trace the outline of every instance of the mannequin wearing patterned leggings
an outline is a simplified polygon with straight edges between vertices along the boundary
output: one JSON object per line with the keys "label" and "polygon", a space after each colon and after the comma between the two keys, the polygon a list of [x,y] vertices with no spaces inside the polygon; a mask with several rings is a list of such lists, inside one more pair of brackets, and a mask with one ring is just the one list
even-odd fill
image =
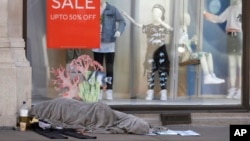
{"label": "mannequin wearing patterned leggings", "polygon": [[146,100],[152,100],[154,96],[154,88],[155,72],[158,71],[159,75],[161,88],[160,95],[160,100],[167,100],[167,91],[166,86],[167,78],[168,74],[169,64],[168,56],[166,50],[166,35],[170,33],[170,32],[174,29],[164,22],[163,22],[165,18],[165,9],[162,5],[156,4],[155,4],[152,9],[152,14],[153,20],[152,18],[153,22],[147,25],[140,24],[138,23],[132,18],[124,12],[122,12],[123,15],[135,25],[143,30],[141,31],[146,34],[147,40],[147,50],[145,58],[144,67],[147,72],[148,80],[148,88],[147,93]]}
{"label": "mannequin wearing patterned leggings", "polygon": [[166,51],[166,46],[164,45],[160,47],[159,47],[154,54],[153,57],[154,58],[152,63],[151,64],[151,71],[147,73],[148,81],[148,89],[154,89],[155,84],[154,86],[155,75],[158,70],[160,86],[162,90],[166,89],[167,87],[167,77],[169,73],[169,62],[168,55]]}

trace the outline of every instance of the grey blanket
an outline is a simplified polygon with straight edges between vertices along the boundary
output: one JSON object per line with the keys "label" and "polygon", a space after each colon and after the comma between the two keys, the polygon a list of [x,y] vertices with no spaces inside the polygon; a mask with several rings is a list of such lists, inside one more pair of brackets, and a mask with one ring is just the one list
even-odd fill
{"label": "grey blanket", "polygon": [[63,98],[57,98],[52,100],[51,100],[40,103],[32,107],[29,113],[30,115],[40,119],[45,119],[49,121],[52,125],[67,128],[83,129],[87,132],[98,133],[120,133],[145,134],[149,133],[149,124],[142,119],[129,114],[123,113],[112,109],[106,104],[101,102],[87,103],[71,99]]}

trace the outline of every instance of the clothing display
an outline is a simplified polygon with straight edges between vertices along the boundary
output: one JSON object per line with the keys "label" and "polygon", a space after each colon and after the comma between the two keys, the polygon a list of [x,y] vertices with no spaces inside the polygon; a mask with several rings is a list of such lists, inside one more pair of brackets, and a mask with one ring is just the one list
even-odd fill
{"label": "clothing display", "polygon": [[230,55],[242,55],[242,7],[240,3],[236,4],[233,4],[231,5],[227,8],[218,16],[210,14],[208,18],[211,22],[218,23],[222,23],[226,21],[227,23],[225,29],[226,27],[227,41],[227,53]]}
{"label": "clothing display", "polygon": [[[101,14],[102,19],[101,26],[102,24],[101,38],[101,42],[104,43],[109,43],[114,42],[116,41],[116,37],[114,37],[116,31],[120,31],[118,32],[123,33],[124,30],[126,25],[125,21],[123,17],[117,8],[113,6],[107,2],[106,3],[106,8],[104,10]],[[119,23],[118,24],[118,25],[115,24]]]}
{"label": "clothing display", "polygon": [[[225,80],[217,77],[214,72],[214,70],[213,57],[211,53],[202,51],[198,49],[196,44],[196,50],[193,51],[191,44],[193,42],[199,42],[196,40],[198,40],[196,36],[194,35],[190,40],[187,29],[190,24],[191,18],[190,20],[190,16],[188,13],[184,13],[183,22],[180,28],[179,33],[179,44],[182,45],[183,45],[185,51],[189,53],[189,56],[183,56],[189,58],[181,58],[183,54],[181,53],[179,53],[181,59],[187,59],[193,60],[197,59],[200,62],[204,77],[204,84],[220,84],[225,83]],[[184,60],[180,60],[182,61]]]}
{"label": "clothing display", "polygon": [[227,41],[227,50],[229,67],[228,67],[230,83],[229,84],[229,89],[228,89],[226,98],[232,99],[230,98],[240,99],[241,97],[241,74],[238,74],[242,72],[241,71],[242,57],[241,59],[243,47],[242,44],[243,39],[242,36],[242,1],[240,0],[232,0],[230,6],[227,7],[220,15],[216,15],[206,12],[204,14],[205,18],[210,21],[214,23],[222,23],[226,22],[225,33],[226,31]]}
{"label": "clothing display", "polygon": [[149,71],[148,78],[148,89],[152,89],[154,88],[154,84],[155,72],[158,71],[160,77],[159,77],[161,89],[166,89],[167,76],[169,75],[169,69],[170,63],[166,49],[165,41],[166,37],[166,35],[170,33],[168,29],[161,25],[156,25],[151,24],[147,25],[142,26],[142,32],[146,34],[147,40],[147,50],[145,58],[144,65],[145,69]]}
{"label": "clothing display", "polygon": [[[101,40],[99,48],[92,49],[94,56],[94,60],[95,60],[102,65],[104,65],[104,61],[105,62],[107,77],[111,77],[112,79],[112,84],[107,84],[106,98],[106,99],[111,100],[113,100],[113,82],[114,78],[113,71],[114,67],[115,51],[115,42],[116,40],[124,30],[126,25],[125,21],[118,9],[104,0],[102,0],[101,3],[100,12],[101,18],[100,27],[101,27],[100,36]],[[101,92],[99,97],[100,101],[102,99],[102,95],[103,93]],[[102,89],[104,89],[103,86]]]}
{"label": "clothing display", "polygon": [[92,49],[93,52],[102,53],[106,53],[115,52],[115,42],[107,43],[102,43],[101,41],[100,46],[100,48],[98,48]]}
{"label": "clothing display", "polygon": [[162,92],[160,92],[161,98],[159,99],[164,100],[168,99],[167,98],[167,89],[166,91],[167,85],[167,77],[169,72],[170,60],[169,62],[166,46],[168,46],[167,42],[166,44],[166,40],[167,34],[170,34],[173,29],[173,28],[164,22],[165,18],[165,9],[162,5],[158,4],[155,4],[152,8],[152,23],[146,25],[135,22],[135,20],[126,13],[122,12],[125,17],[138,27],[141,28],[143,33],[146,34],[147,47],[146,52],[144,63],[143,62],[144,68],[144,73],[147,72],[148,88],[147,93],[146,100],[152,100],[154,95],[154,90],[153,92],[154,86],[155,72],[158,71],[160,76],[159,79]]}
{"label": "clothing display", "polygon": [[[114,36],[117,31],[121,32],[122,34],[124,30],[126,25],[125,21],[123,17],[117,9],[117,8],[113,6],[107,2],[103,2],[105,6],[101,6],[100,15],[101,13],[101,33],[100,31],[101,37],[101,41],[100,48],[92,49],[93,52],[99,52],[104,53],[111,52],[115,52],[115,42],[117,37]],[[118,27],[117,25],[118,22]]]}
{"label": "clothing display", "polygon": [[227,22],[226,27],[225,26],[227,32],[230,32],[231,29],[234,29],[234,31],[241,32],[242,32],[242,7],[241,3],[236,3],[238,4],[233,4],[226,8],[221,14],[217,16],[218,15],[209,15],[208,20],[214,23],[222,23],[226,21]]}
{"label": "clothing display", "polygon": [[113,87],[113,66],[115,57],[115,53],[112,52],[104,53],[95,52],[93,53],[94,57],[95,61],[96,61],[101,64],[104,64],[104,59],[106,62],[106,75],[107,77],[111,77],[112,78],[111,80],[111,84],[107,83],[107,89],[112,89]]}
{"label": "clothing display", "polygon": [[153,55],[153,60],[150,64],[151,66],[151,70],[149,72],[150,74],[148,76],[148,89],[153,89],[154,87],[155,73],[157,70],[159,74],[159,78],[160,84],[161,89],[166,89],[167,77],[169,73],[169,63],[168,56],[166,50],[166,45],[163,45],[156,50]]}
{"label": "clothing display", "polygon": [[242,43],[243,39],[242,34],[241,32],[228,32],[227,35],[227,53],[230,55],[242,55]]}

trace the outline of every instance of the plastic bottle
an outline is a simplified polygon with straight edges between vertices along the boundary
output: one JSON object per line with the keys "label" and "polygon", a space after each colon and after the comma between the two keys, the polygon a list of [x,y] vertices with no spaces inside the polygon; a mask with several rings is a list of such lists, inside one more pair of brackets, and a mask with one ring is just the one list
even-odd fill
{"label": "plastic bottle", "polygon": [[19,115],[19,121],[20,131],[26,131],[28,118],[28,107],[25,101],[23,101],[23,103],[21,107],[20,106]]}

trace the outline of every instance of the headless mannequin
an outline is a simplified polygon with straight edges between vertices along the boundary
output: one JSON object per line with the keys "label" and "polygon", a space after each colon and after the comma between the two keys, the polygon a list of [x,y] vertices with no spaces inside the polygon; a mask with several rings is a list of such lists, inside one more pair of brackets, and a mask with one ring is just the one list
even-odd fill
{"label": "headless mannequin", "polygon": [[[100,7],[100,12],[101,16],[106,7],[107,6],[106,1],[107,0],[101,0]],[[116,31],[114,35],[114,37],[120,37],[121,33],[120,31]]]}
{"label": "headless mannequin", "polygon": [[[105,91],[106,95],[106,99],[109,100],[113,100],[113,70],[115,55],[115,44],[116,38],[120,37],[121,34],[124,30],[126,24],[124,19],[117,9],[113,6],[106,2],[106,0],[101,0],[100,3],[100,7],[101,23],[100,27],[101,31],[101,41],[100,48],[94,49],[92,49],[92,50],[94,54],[94,59],[102,65],[105,63],[107,77],[111,77],[112,79],[112,84],[107,84],[107,88],[103,88],[104,92],[102,89],[98,99],[102,99],[102,96]],[[112,22],[109,21],[112,21],[108,19],[113,18]],[[106,91],[104,90],[107,89]]]}
{"label": "headless mannequin", "polygon": [[[122,14],[136,26],[143,29],[143,33],[147,34],[147,38],[151,38],[149,39],[151,40],[147,39],[147,44],[148,44],[146,56],[146,62],[147,66],[146,65],[146,70],[148,77],[148,88],[146,100],[152,100],[154,96],[154,89],[153,91],[154,85],[154,79],[155,71],[158,71],[161,89],[160,94],[160,100],[167,100],[167,96],[166,83],[168,73],[167,71],[167,67],[169,62],[165,46],[165,36],[168,32],[173,30],[174,29],[164,22],[162,21],[166,18],[164,16],[165,8],[160,5],[156,4],[153,8],[152,11],[152,23],[148,25],[144,25],[136,22],[135,20],[126,13],[122,11]],[[163,69],[155,68],[155,64],[159,62],[159,60],[155,59],[152,54],[157,54],[158,48],[160,51],[158,52],[162,54],[161,59],[165,61],[161,64],[166,64],[161,67],[159,67]],[[153,42],[155,41],[157,40],[159,44],[155,45]],[[154,37],[152,34],[158,35],[158,37]],[[163,36],[160,40],[159,36]],[[149,31],[153,31],[150,34]]]}
{"label": "headless mannequin", "polygon": [[218,84],[226,82],[223,79],[217,78],[214,72],[213,61],[212,54],[207,52],[193,52],[190,43],[191,45],[191,42],[197,43],[197,37],[194,35],[190,40],[188,36],[187,28],[190,24],[190,16],[188,13],[184,13],[184,15],[180,28],[180,35],[179,44],[184,44],[186,48],[184,49],[191,53],[191,59],[199,59],[201,64],[202,69],[204,74],[204,84]]}
{"label": "headless mannequin", "polygon": [[[205,11],[204,13],[204,17],[208,20],[214,23],[222,23],[226,21],[227,21],[226,27],[227,39],[228,56],[229,68],[229,74],[230,80],[229,82],[230,88],[228,89],[227,98],[231,98],[240,99],[241,97],[241,75],[237,72],[241,72],[241,68],[242,58],[241,59],[242,51],[242,36],[241,31],[242,33],[241,24],[241,17],[242,7],[241,0],[233,0],[231,4],[221,15],[217,16],[212,14]],[[237,76],[238,78],[238,89],[237,86]],[[236,50],[237,51],[233,52],[232,51],[232,50]]]}

